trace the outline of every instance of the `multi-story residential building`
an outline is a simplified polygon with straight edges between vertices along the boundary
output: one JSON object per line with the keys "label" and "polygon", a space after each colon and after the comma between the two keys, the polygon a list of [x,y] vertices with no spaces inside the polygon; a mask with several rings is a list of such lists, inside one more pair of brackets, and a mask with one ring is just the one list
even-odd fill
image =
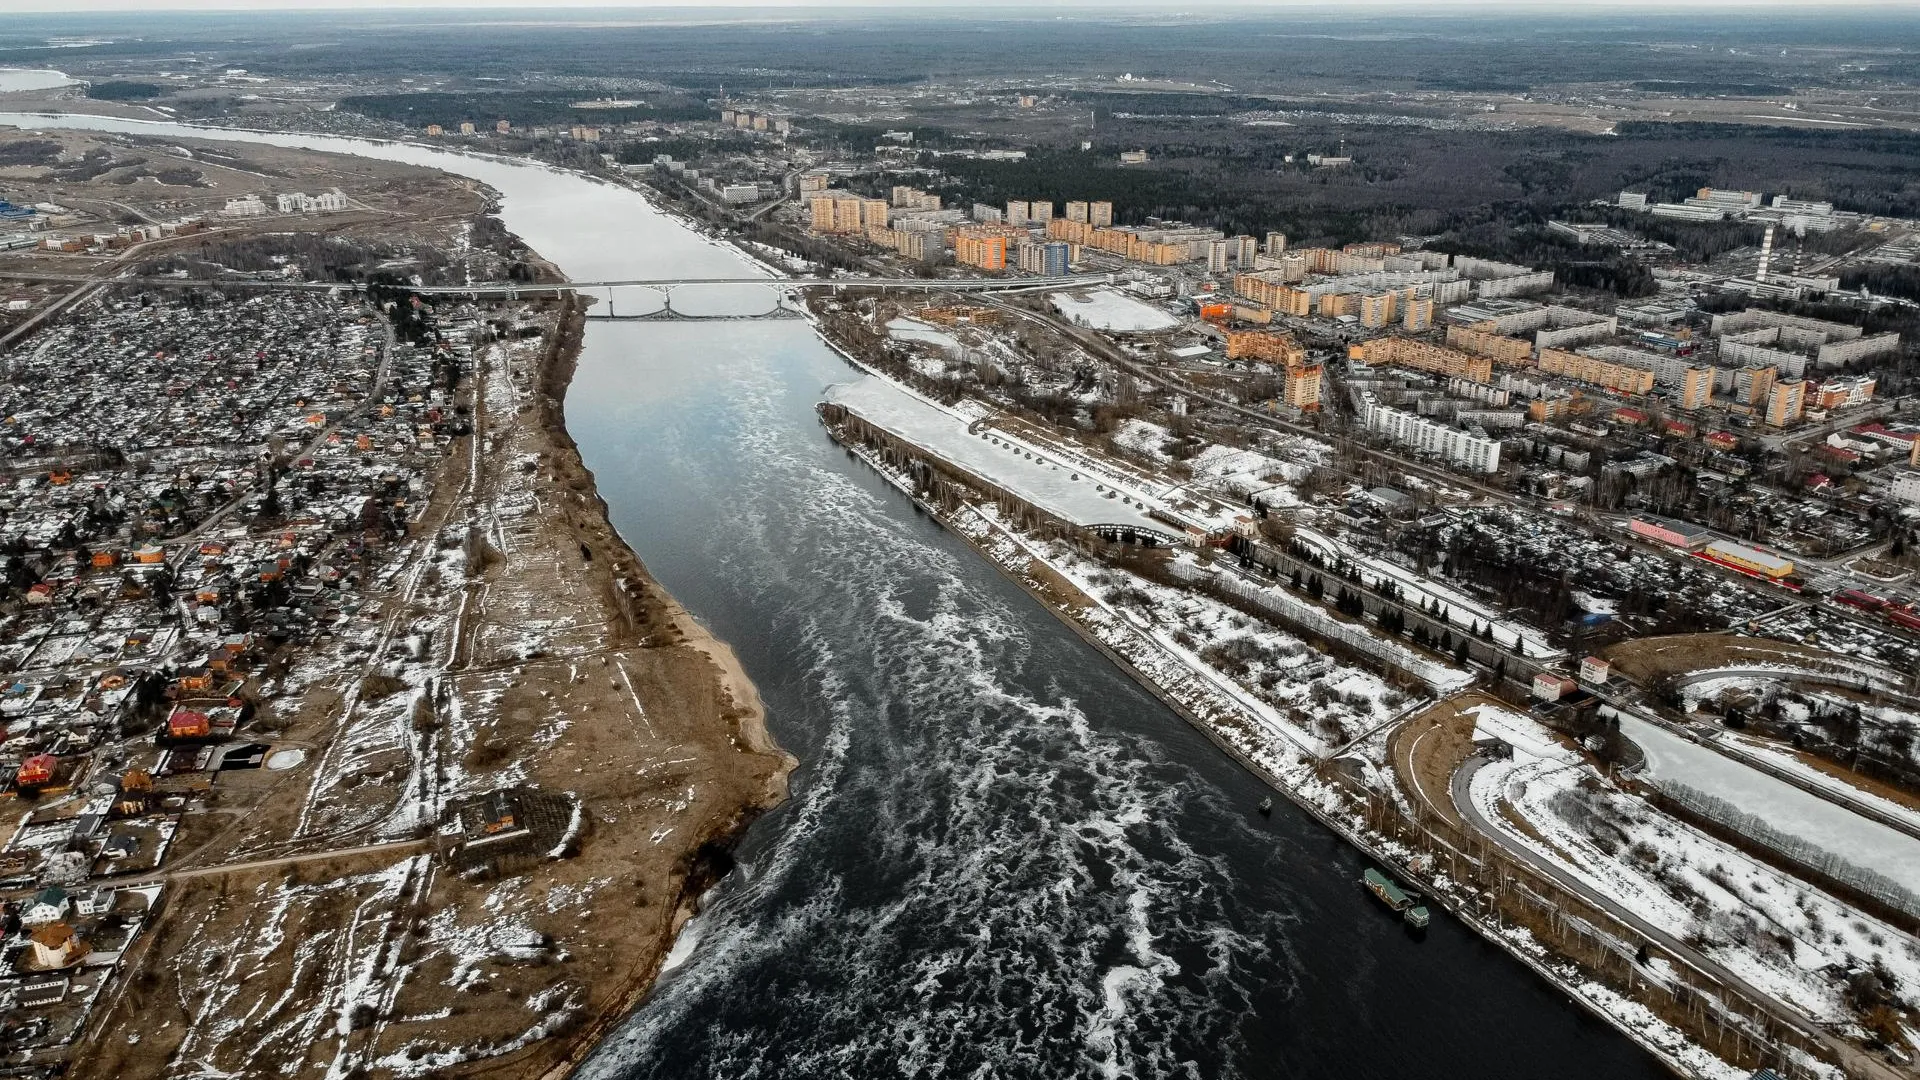
{"label": "multi-story residential building", "polygon": [[1106,228],[1112,227],[1114,218],[1112,201],[1094,201],[1089,204],[1089,223],[1095,227]]}
{"label": "multi-story residential building", "polygon": [[1231,242],[1234,246],[1234,261],[1237,267],[1244,271],[1254,268],[1258,252],[1258,241],[1256,237],[1249,235],[1242,235],[1234,238]]}
{"label": "multi-story residential building", "polygon": [[869,199],[849,193],[828,191],[814,195],[809,202],[812,232],[829,234],[864,234],[870,226],[886,227],[889,221],[887,200]]}
{"label": "multi-story residential building", "polygon": [[1679,407],[1685,410],[1695,410],[1707,407],[1710,403],[1715,380],[1714,370],[1710,367],[1695,366],[1687,368],[1683,374],[1679,396]]}
{"label": "multi-story residential building", "polygon": [[1393,321],[1396,311],[1398,295],[1395,291],[1360,296],[1358,304],[1358,315],[1361,326],[1370,329],[1384,329]]}
{"label": "multi-story residential building", "polygon": [[1265,240],[1265,254],[1271,258],[1280,258],[1286,254],[1287,246],[1287,235],[1281,232],[1267,232]]}
{"label": "multi-story residential building", "polygon": [[1371,392],[1361,391],[1360,396],[1360,412],[1363,426],[1392,440],[1435,455],[1471,471],[1490,474],[1499,471],[1501,443],[1486,435],[1464,430],[1403,410],[1381,404]]}
{"label": "multi-story residential building", "polygon": [[1048,277],[1061,277],[1069,274],[1072,260],[1072,245],[1059,241],[1048,241],[1043,243],[1025,243],[1018,246],[1018,263],[1020,271]]}
{"label": "multi-story residential building", "polygon": [[1476,383],[1492,382],[1492,364],[1489,359],[1395,335],[1349,346],[1349,360],[1368,365],[1392,365],[1452,377],[1463,378]]}
{"label": "multi-story residential building", "polygon": [[1207,267],[1209,272],[1218,274],[1227,272],[1229,267],[1229,245],[1225,239],[1211,240],[1207,250]]}
{"label": "multi-story residential building", "polygon": [[1323,381],[1323,367],[1318,364],[1295,364],[1284,369],[1283,399],[1288,406],[1304,411],[1318,410],[1321,404]]}
{"label": "multi-story residential building", "polygon": [[890,200],[892,207],[910,211],[937,211],[942,208],[940,196],[909,186],[896,186],[891,189]]}
{"label": "multi-story residential building", "polygon": [[1005,211],[1005,222],[1010,225],[1025,225],[1029,223],[1030,203],[1024,200],[1008,200]]}
{"label": "multi-story residential building", "polygon": [[1507,366],[1530,366],[1533,361],[1533,349],[1531,343],[1523,339],[1469,326],[1452,325],[1447,328],[1446,341],[1447,346],[1484,356]]}
{"label": "multi-story residential building", "polygon": [[1435,305],[1431,298],[1416,296],[1406,302],[1402,323],[1404,329],[1411,333],[1423,332],[1431,328],[1433,324]]}
{"label": "multi-story residential building", "polygon": [[954,238],[955,262],[990,272],[1004,271],[1007,267],[1008,237],[1002,232],[979,226],[969,226],[956,230]]}
{"label": "multi-story residential building", "polygon": [[1538,363],[1540,371],[1626,394],[1637,395],[1651,392],[1655,384],[1654,372],[1646,368],[1559,349],[1545,349],[1540,352]]}
{"label": "multi-story residential building", "polygon": [[1734,374],[1733,399],[1738,404],[1756,408],[1766,401],[1778,377],[1778,371],[1770,367],[1749,367],[1737,370]]}
{"label": "multi-story residential building", "polygon": [[1044,226],[1054,218],[1054,204],[1049,200],[1031,200],[1028,205],[1028,223],[1037,226]]}
{"label": "multi-story residential building", "polygon": [[1297,366],[1306,363],[1306,350],[1290,333],[1254,330],[1228,332],[1226,355],[1228,359],[1253,359],[1283,367]]}
{"label": "multi-story residential building", "polygon": [[1772,427],[1783,428],[1800,421],[1804,415],[1807,384],[1804,380],[1779,381],[1771,387],[1767,398],[1766,423]]}
{"label": "multi-story residential building", "polygon": [[1829,409],[1871,402],[1877,383],[1873,376],[1859,375],[1829,379],[1809,394],[1808,407]]}
{"label": "multi-story residential building", "polygon": [[1089,222],[1089,204],[1084,201],[1068,201],[1065,205],[1065,219],[1072,222]]}

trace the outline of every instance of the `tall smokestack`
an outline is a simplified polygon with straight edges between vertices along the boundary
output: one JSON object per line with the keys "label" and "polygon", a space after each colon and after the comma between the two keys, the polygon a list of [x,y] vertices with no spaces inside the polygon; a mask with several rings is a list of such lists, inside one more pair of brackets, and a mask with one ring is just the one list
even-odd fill
{"label": "tall smokestack", "polygon": [[1768,224],[1765,229],[1756,277],[1758,282],[1764,282],[1768,279],[1775,227],[1773,224]]}

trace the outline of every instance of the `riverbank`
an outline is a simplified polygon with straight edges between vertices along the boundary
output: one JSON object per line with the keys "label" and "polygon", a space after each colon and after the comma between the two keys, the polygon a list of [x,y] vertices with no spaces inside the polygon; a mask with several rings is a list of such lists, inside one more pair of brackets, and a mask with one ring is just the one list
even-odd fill
{"label": "riverbank", "polygon": [[1223,751],[1326,828],[1401,879],[1421,886],[1430,900],[1517,959],[1590,1014],[1625,1033],[1679,1076],[1732,1080],[1748,1073],[1719,1059],[1651,1011],[1594,979],[1581,965],[1544,944],[1529,926],[1499,919],[1480,904],[1471,883],[1455,880],[1428,854],[1375,827],[1372,800],[1361,801],[1327,769],[1260,733],[1260,724],[1233,695],[1221,692],[1189,659],[1155,639],[1161,635],[1109,608],[1077,583],[1074,568],[1060,561],[1060,544],[1024,532],[990,506],[953,498],[951,489],[937,499],[923,490],[926,477],[858,440],[844,436],[828,424],[833,437],[941,523]]}
{"label": "riverbank", "polygon": [[[772,743],[759,695],[731,650],[664,591],[608,521],[607,508],[567,429],[563,403],[586,331],[582,307],[573,299],[524,311],[544,332],[476,349],[467,397],[475,429],[451,447],[371,615],[395,627],[396,652],[427,653],[412,663],[375,652],[367,671],[309,689],[315,753],[305,768],[264,777],[312,787],[300,822],[267,792],[245,844],[277,843],[293,854],[280,863],[177,881],[161,924],[71,1071],[75,1076],[174,1075],[177,1060],[244,1076],[323,1066],[347,1076],[536,1078],[564,1076],[647,995],[701,898],[731,867],[730,849],[754,818],[782,801],[795,760]],[[542,839],[508,864],[462,862],[463,814],[503,793]],[[238,1041],[223,1034],[236,1015],[258,1025],[258,1037]],[[350,807],[373,821],[350,832],[331,823]],[[381,837],[431,837],[436,855],[419,843],[366,844]],[[215,866],[238,856],[210,847],[201,861]],[[373,678],[415,688],[375,695]]]}

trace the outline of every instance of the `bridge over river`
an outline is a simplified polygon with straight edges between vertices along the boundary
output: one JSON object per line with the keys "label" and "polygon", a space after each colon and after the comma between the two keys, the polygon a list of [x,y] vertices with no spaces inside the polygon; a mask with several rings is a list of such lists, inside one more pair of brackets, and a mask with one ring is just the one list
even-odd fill
{"label": "bridge over river", "polygon": [[[754,277],[634,279],[532,283],[501,281],[407,287],[408,291],[424,296],[513,300],[539,296],[606,291],[607,311],[590,314],[588,318],[630,320],[727,320],[801,318],[805,313],[787,302],[799,290],[877,289],[881,290],[962,293],[995,293],[1112,284],[1114,275],[1083,275],[1070,277],[1009,278],[912,278],[866,277],[820,278],[761,276]],[[294,281],[237,276],[207,277],[146,277],[124,274],[103,276],[1,271],[0,280],[24,280],[85,286],[136,285],[149,288],[226,287],[315,292],[365,292],[367,284]],[[673,307],[674,289],[707,286],[761,286],[780,292],[772,307],[764,312],[703,314]],[[614,302],[616,289],[644,289],[661,293],[664,304],[659,308],[619,315]]]}

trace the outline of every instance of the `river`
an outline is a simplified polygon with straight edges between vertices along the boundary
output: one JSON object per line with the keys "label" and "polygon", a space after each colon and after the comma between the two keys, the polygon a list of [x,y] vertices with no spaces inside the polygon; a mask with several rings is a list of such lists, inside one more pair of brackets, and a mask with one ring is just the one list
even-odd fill
{"label": "river", "polygon": [[[593,323],[566,407],[570,426],[622,533],[666,588],[734,647],[765,698],[774,735],[801,760],[791,801],[749,830],[736,872],[714,892],[654,994],[595,1052],[588,1077],[1155,1077],[1634,1078],[1666,1075],[1648,1054],[1571,1004],[1503,953],[1442,915],[1421,942],[1359,889],[1360,857],[1283,800],[1268,821],[1252,813],[1263,787],[952,536],[826,439],[811,409],[825,387],[856,375],[800,322]],[[66,123],[177,136],[257,139],[433,165],[480,179],[503,193],[505,224],[577,280],[744,274],[743,257],[699,238],[631,192],[536,167],[484,161],[408,146],[71,118]],[[704,300],[764,311],[765,288],[728,286],[760,295]],[[0,116],[0,123],[52,126],[46,119]]]}

